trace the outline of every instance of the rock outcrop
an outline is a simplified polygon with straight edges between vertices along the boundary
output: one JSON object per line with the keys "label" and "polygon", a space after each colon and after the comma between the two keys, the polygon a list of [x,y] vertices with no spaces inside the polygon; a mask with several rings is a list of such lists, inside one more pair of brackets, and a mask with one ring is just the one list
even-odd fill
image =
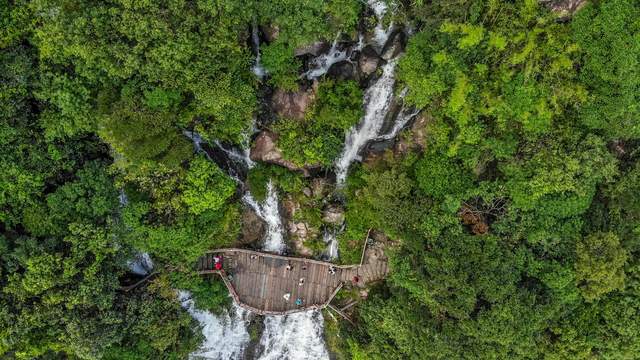
{"label": "rock outcrop", "polygon": [[275,113],[280,117],[300,120],[304,119],[305,113],[315,99],[316,95],[317,83],[314,83],[314,86],[306,90],[301,90],[293,92],[280,89],[276,89],[271,99],[271,106]]}
{"label": "rock outcrop", "polygon": [[364,77],[366,77],[374,73],[378,68],[381,62],[381,60],[379,56],[373,47],[367,46],[362,50],[358,60],[358,65],[360,74]]}
{"label": "rock outcrop", "polygon": [[264,236],[266,227],[263,220],[250,208],[247,208],[243,211],[241,221],[242,221],[241,236],[239,242],[244,245],[255,244],[260,242]]}
{"label": "rock outcrop", "polygon": [[294,171],[301,171],[306,178],[310,175],[308,169],[303,167],[300,167],[288,160],[284,159],[282,152],[277,146],[277,134],[267,131],[263,131],[255,138],[250,151],[250,159],[254,161],[258,161],[282,166]]}

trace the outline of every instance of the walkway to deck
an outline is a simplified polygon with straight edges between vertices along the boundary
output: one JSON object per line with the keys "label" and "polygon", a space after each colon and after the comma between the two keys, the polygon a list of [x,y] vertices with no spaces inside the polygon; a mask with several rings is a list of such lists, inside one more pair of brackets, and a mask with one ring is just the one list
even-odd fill
{"label": "walkway to deck", "polygon": [[[288,257],[242,249],[224,249],[210,252],[200,258],[197,265],[198,273],[203,274],[215,273],[220,275],[236,302],[242,307],[259,314],[285,314],[312,309],[318,309],[327,306],[342,286],[349,285],[361,286],[384,278],[388,271],[387,260],[381,252],[368,254],[361,265],[340,266],[325,262],[309,259]],[[215,255],[223,255],[223,271],[213,270]],[[304,302],[299,307],[295,302],[299,298]],[[331,274],[330,267],[335,268],[335,273]],[[354,276],[358,276],[358,282],[354,283]],[[285,294],[289,294],[289,300],[285,299]],[[291,265],[291,269],[287,271],[287,265]]]}

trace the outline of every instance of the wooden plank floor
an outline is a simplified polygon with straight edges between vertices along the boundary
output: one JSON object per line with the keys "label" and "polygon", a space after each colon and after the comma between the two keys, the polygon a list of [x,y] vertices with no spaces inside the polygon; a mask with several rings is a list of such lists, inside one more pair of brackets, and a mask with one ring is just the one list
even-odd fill
{"label": "wooden plank floor", "polygon": [[[208,253],[198,260],[197,269],[201,274],[218,273],[222,276],[233,297],[239,304],[252,311],[264,314],[285,314],[309,309],[325,307],[342,284],[364,285],[370,282],[383,279],[387,273],[387,265],[386,258],[373,258],[361,265],[351,266],[339,266],[326,262],[303,258],[294,258],[242,249],[227,249]],[[224,272],[218,272],[214,270],[214,256],[222,256]],[[299,297],[303,302],[301,307],[294,303]],[[332,266],[335,271],[332,275],[330,270]],[[289,300],[285,299],[285,294],[289,294]],[[286,269],[288,265],[292,266],[290,270]],[[359,281],[353,281],[357,275]]]}

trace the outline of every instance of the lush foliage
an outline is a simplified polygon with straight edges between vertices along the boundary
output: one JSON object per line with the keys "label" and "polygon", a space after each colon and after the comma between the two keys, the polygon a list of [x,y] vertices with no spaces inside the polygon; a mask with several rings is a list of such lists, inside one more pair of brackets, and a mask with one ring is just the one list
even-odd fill
{"label": "lush foliage", "polygon": [[300,166],[307,165],[321,165],[329,168],[339,155],[344,143],[345,133],[348,129],[356,124],[363,114],[362,107],[362,92],[355,81],[347,81],[337,82],[330,80],[326,80],[319,85],[317,99],[312,108],[306,115],[304,120],[281,119],[274,128],[279,134],[278,144],[283,150],[284,156]]}

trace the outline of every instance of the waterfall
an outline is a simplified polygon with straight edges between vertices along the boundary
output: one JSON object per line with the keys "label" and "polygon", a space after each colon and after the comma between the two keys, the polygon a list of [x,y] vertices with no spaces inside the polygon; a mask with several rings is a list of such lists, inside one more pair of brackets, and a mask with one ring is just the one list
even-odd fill
{"label": "waterfall", "polygon": [[328,53],[317,56],[311,62],[311,68],[303,74],[307,79],[312,80],[317,78],[327,73],[331,66],[336,63],[343,61],[349,58],[351,52],[346,49],[340,49],[338,45],[340,34],[337,35]]}
{"label": "waterfall", "polygon": [[323,326],[324,320],[321,311],[308,311],[306,312],[296,313],[285,316],[266,316],[264,324],[265,326],[263,334],[260,340],[260,345],[265,349],[259,357],[260,360],[318,360],[329,359],[329,355],[323,337]]}
{"label": "waterfall", "polygon": [[248,190],[243,197],[243,201],[255,211],[258,216],[264,220],[267,225],[267,232],[264,240],[263,249],[266,251],[280,254],[285,250],[285,246],[283,234],[283,227],[279,212],[279,204],[276,190],[271,180],[267,184],[267,196],[264,202],[260,204],[254,199],[251,193]]}
{"label": "waterfall", "polygon": [[338,258],[338,248],[337,235],[335,231],[325,230],[323,234],[323,241],[327,246],[325,254],[328,260],[333,260]]}
{"label": "waterfall", "polygon": [[393,92],[395,81],[394,77],[397,59],[392,59],[382,68],[383,74],[376,80],[374,84],[367,89],[364,96],[365,110],[365,114],[359,124],[351,128],[347,133],[345,141],[345,146],[341,155],[336,163],[336,168],[337,186],[343,185],[346,178],[349,167],[353,161],[359,159],[358,153],[369,141],[375,139],[378,135],[388,111],[393,97]]}
{"label": "waterfall", "polygon": [[144,276],[148,275],[153,269],[154,265],[151,259],[149,254],[145,252],[142,252],[137,254],[135,258],[127,261],[127,265],[132,272],[137,275]]}
{"label": "waterfall", "polygon": [[404,102],[404,99],[409,89],[405,87],[399,95],[399,99],[403,100],[403,104],[400,111],[397,115],[393,128],[386,134],[378,136],[375,140],[389,140],[395,138],[398,133],[405,127],[408,122],[420,112],[420,110],[410,106],[408,108]]}
{"label": "waterfall", "polygon": [[267,73],[261,63],[260,45],[260,41],[258,33],[258,26],[254,23],[252,27],[252,39],[253,49],[256,55],[255,61],[252,67],[253,72],[259,80],[262,80]]}
{"label": "waterfall", "polygon": [[[257,358],[263,360],[301,360],[305,359],[314,360],[328,360],[329,356],[324,342],[323,333],[324,320],[320,311],[307,311],[284,316],[274,315],[264,317],[264,330],[260,339],[262,352]],[[267,232],[263,246],[263,250],[280,254],[285,250],[285,246],[281,221],[278,209],[278,202],[277,193],[271,180],[267,185],[267,197],[262,205],[256,203],[248,191],[244,198],[246,203],[253,208],[260,217],[264,219],[267,224]]]}
{"label": "waterfall", "polygon": [[383,0],[368,0],[367,3],[369,7],[373,10],[376,17],[378,21],[374,30],[374,35],[373,39],[376,46],[378,50],[382,49],[386,43],[392,31],[393,27],[393,23],[390,23],[389,27],[386,30],[383,26],[383,20],[388,8],[387,3]]}
{"label": "waterfall", "polygon": [[255,162],[251,160],[248,147],[243,149],[242,151],[239,151],[235,148],[228,149],[223,146],[219,140],[214,140],[214,142],[218,148],[228,155],[230,158],[243,164],[249,169],[253,168],[255,166]]}
{"label": "waterfall", "polygon": [[178,291],[178,299],[185,310],[202,325],[202,333],[205,339],[198,350],[190,355],[191,360],[200,358],[209,359],[241,359],[247,346],[250,341],[250,336],[247,329],[251,314],[233,302],[230,310],[224,310],[221,315],[215,315],[207,311],[200,310],[196,308],[189,292],[185,291]]}

